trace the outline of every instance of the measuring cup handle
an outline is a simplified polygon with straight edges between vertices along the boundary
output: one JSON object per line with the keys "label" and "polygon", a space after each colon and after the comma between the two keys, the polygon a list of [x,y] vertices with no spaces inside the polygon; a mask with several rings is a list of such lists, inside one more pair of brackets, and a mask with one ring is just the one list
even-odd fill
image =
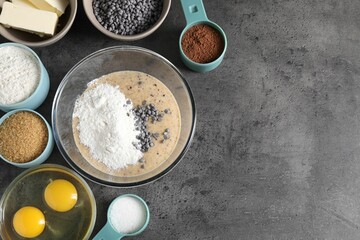
{"label": "measuring cup handle", "polygon": [[117,232],[113,229],[109,223],[106,223],[105,225],[97,234],[93,239],[94,240],[117,240],[123,238],[121,237],[125,237],[123,235]]}
{"label": "measuring cup handle", "polygon": [[181,0],[181,3],[186,20],[187,25],[199,21],[208,21],[205,10],[202,0]]}

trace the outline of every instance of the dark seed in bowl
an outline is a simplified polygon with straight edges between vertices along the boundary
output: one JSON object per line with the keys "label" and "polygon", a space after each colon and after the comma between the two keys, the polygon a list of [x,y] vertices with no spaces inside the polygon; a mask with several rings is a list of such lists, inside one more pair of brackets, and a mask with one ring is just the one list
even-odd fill
{"label": "dark seed in bowl", "polygon": [[93,0],[92,5],[94,14],[98,22],[107,30],[116,34],[123,35],[132,35],[140,33],[145,31],[151,27],[159,18],[161,14],[163,6],[163,0]]}

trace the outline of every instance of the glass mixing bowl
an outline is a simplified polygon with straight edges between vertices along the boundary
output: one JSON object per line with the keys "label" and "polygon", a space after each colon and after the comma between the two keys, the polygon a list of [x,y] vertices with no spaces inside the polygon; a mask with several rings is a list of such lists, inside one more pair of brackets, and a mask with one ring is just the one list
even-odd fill
{"label": "glass mixing bowl", "polygon": [[[25,206],[33,206],[39,209],[45,215],[45,229],[36,239],[54,240],[59,239],[88,239],[93,231],[96,219],[96,206],[95,199],[91,190],[86,181],[73,171],[65,167],[54,164],[44,164],[37,167],[29,169],[25,171],[15,178],[7,188],[0,200],[0,235],[2,239],[7,240],[25,239],[17,234],[14,229],[12,224],[14,214],[21,208]],[[44,192],[47,185],[52,181],[57,179],[64,179],[70,182],[75,186],[78,195],[78,199],[74,207],[70,210],[66,212],[57,212],[51,209],[46,203],[44,199]]]}
{"label": "glass mixing bowl", "polygon": [[[155,180],[163,176],[176,166],[176,165],[183,157],[190,145],[194,133],[196,116],[194,99],[188,84],[177,68],[166,59],[158,54],[144,48],[128,46],[116,46],[97,51],[86,57],[78,63],[69,71],[60,84],[54,99],[52,111],[52,123],[55,141],[61,153],[67,162],[78,172],[85,177],[100,184],[116,187],[128,187],[141,185]],[[83,93],[89,82],[102,76],[113,72],[126,70],[137,71],[151,75],[161,81],[172,92],[179,106],[181,117],[181,126],[180,137],[174,150],[170,156],[160,165],[155,169],[142,175],[122,177],[114,175],[109,172],[103,172],[92,166],[81,154],[77,148],[73,134],[72,123],[73,119],[72,117],[74,105],[77,97]]]}

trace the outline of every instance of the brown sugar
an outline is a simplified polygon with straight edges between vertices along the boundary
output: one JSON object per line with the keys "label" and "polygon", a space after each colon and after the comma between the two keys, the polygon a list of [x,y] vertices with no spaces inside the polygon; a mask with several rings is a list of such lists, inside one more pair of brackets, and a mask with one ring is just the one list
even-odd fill
{"label": "brown sugar", "polygon": [[43,120],[39,116],[32,112],[26,111],[22,111],[14,114],[7,118],[0,126],[0,154],[5,158],[10,161],[18,163],[23,163],[31,161],[38,157],[44,150],[47,144],[48,138],[48,132],[47,127]]}
{"label": "brown sugar", "polygon": [[192,27],[186,31],[181,41],[182,50],[188,58],[195,62],[200,63],[208,63],[213,61],[217,59],[222,53],[224,49],[224,41],[222,35],[215,29],[208,25],[204,24],[199,24]]}

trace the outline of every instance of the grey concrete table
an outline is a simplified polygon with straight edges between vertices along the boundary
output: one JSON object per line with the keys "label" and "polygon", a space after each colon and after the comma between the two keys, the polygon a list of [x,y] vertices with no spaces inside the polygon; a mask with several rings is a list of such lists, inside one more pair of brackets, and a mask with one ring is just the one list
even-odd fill
{"label": "grey concrete table", "polygon": [[[136,239],[311,239],[360,239],[360,18],[360,1],[351,0],[259,0],[203,1],[209,17],[223,27],[229,39],[229,47],[223,64],[212,72],[200,74],[189,71],[179,60],[178,38],[185,23],[179,2],[174,0],[168,17],[159,30],[145,39],[130,44],[145,47],[155,51],[166,57],[180,69],[190,83],[197,103],[198,119],[195,137],[191,147],[184,159],[172,172],[160,180],[145,186],[131,189],[114,189],[89,182],[97,201],[98,213],[94,234],[102,227],[106,219],[106,209],[113,198],[124,193],[136,193],[149,202],[152,218],[148,229]],[[88,54],[105,47],[130,43],[115,41],[98,32],[89,22],[80,6],[74,25],[65,38],[52,46],[35,49],[48,69],[51,79],[51,88],[47,101],[37,110],[49,120],[53,98],[61,79],[73,65]],[[0,195],[9,183],[22,171],[0,162]],[[68,166],[56,148],[48,162]]]}

